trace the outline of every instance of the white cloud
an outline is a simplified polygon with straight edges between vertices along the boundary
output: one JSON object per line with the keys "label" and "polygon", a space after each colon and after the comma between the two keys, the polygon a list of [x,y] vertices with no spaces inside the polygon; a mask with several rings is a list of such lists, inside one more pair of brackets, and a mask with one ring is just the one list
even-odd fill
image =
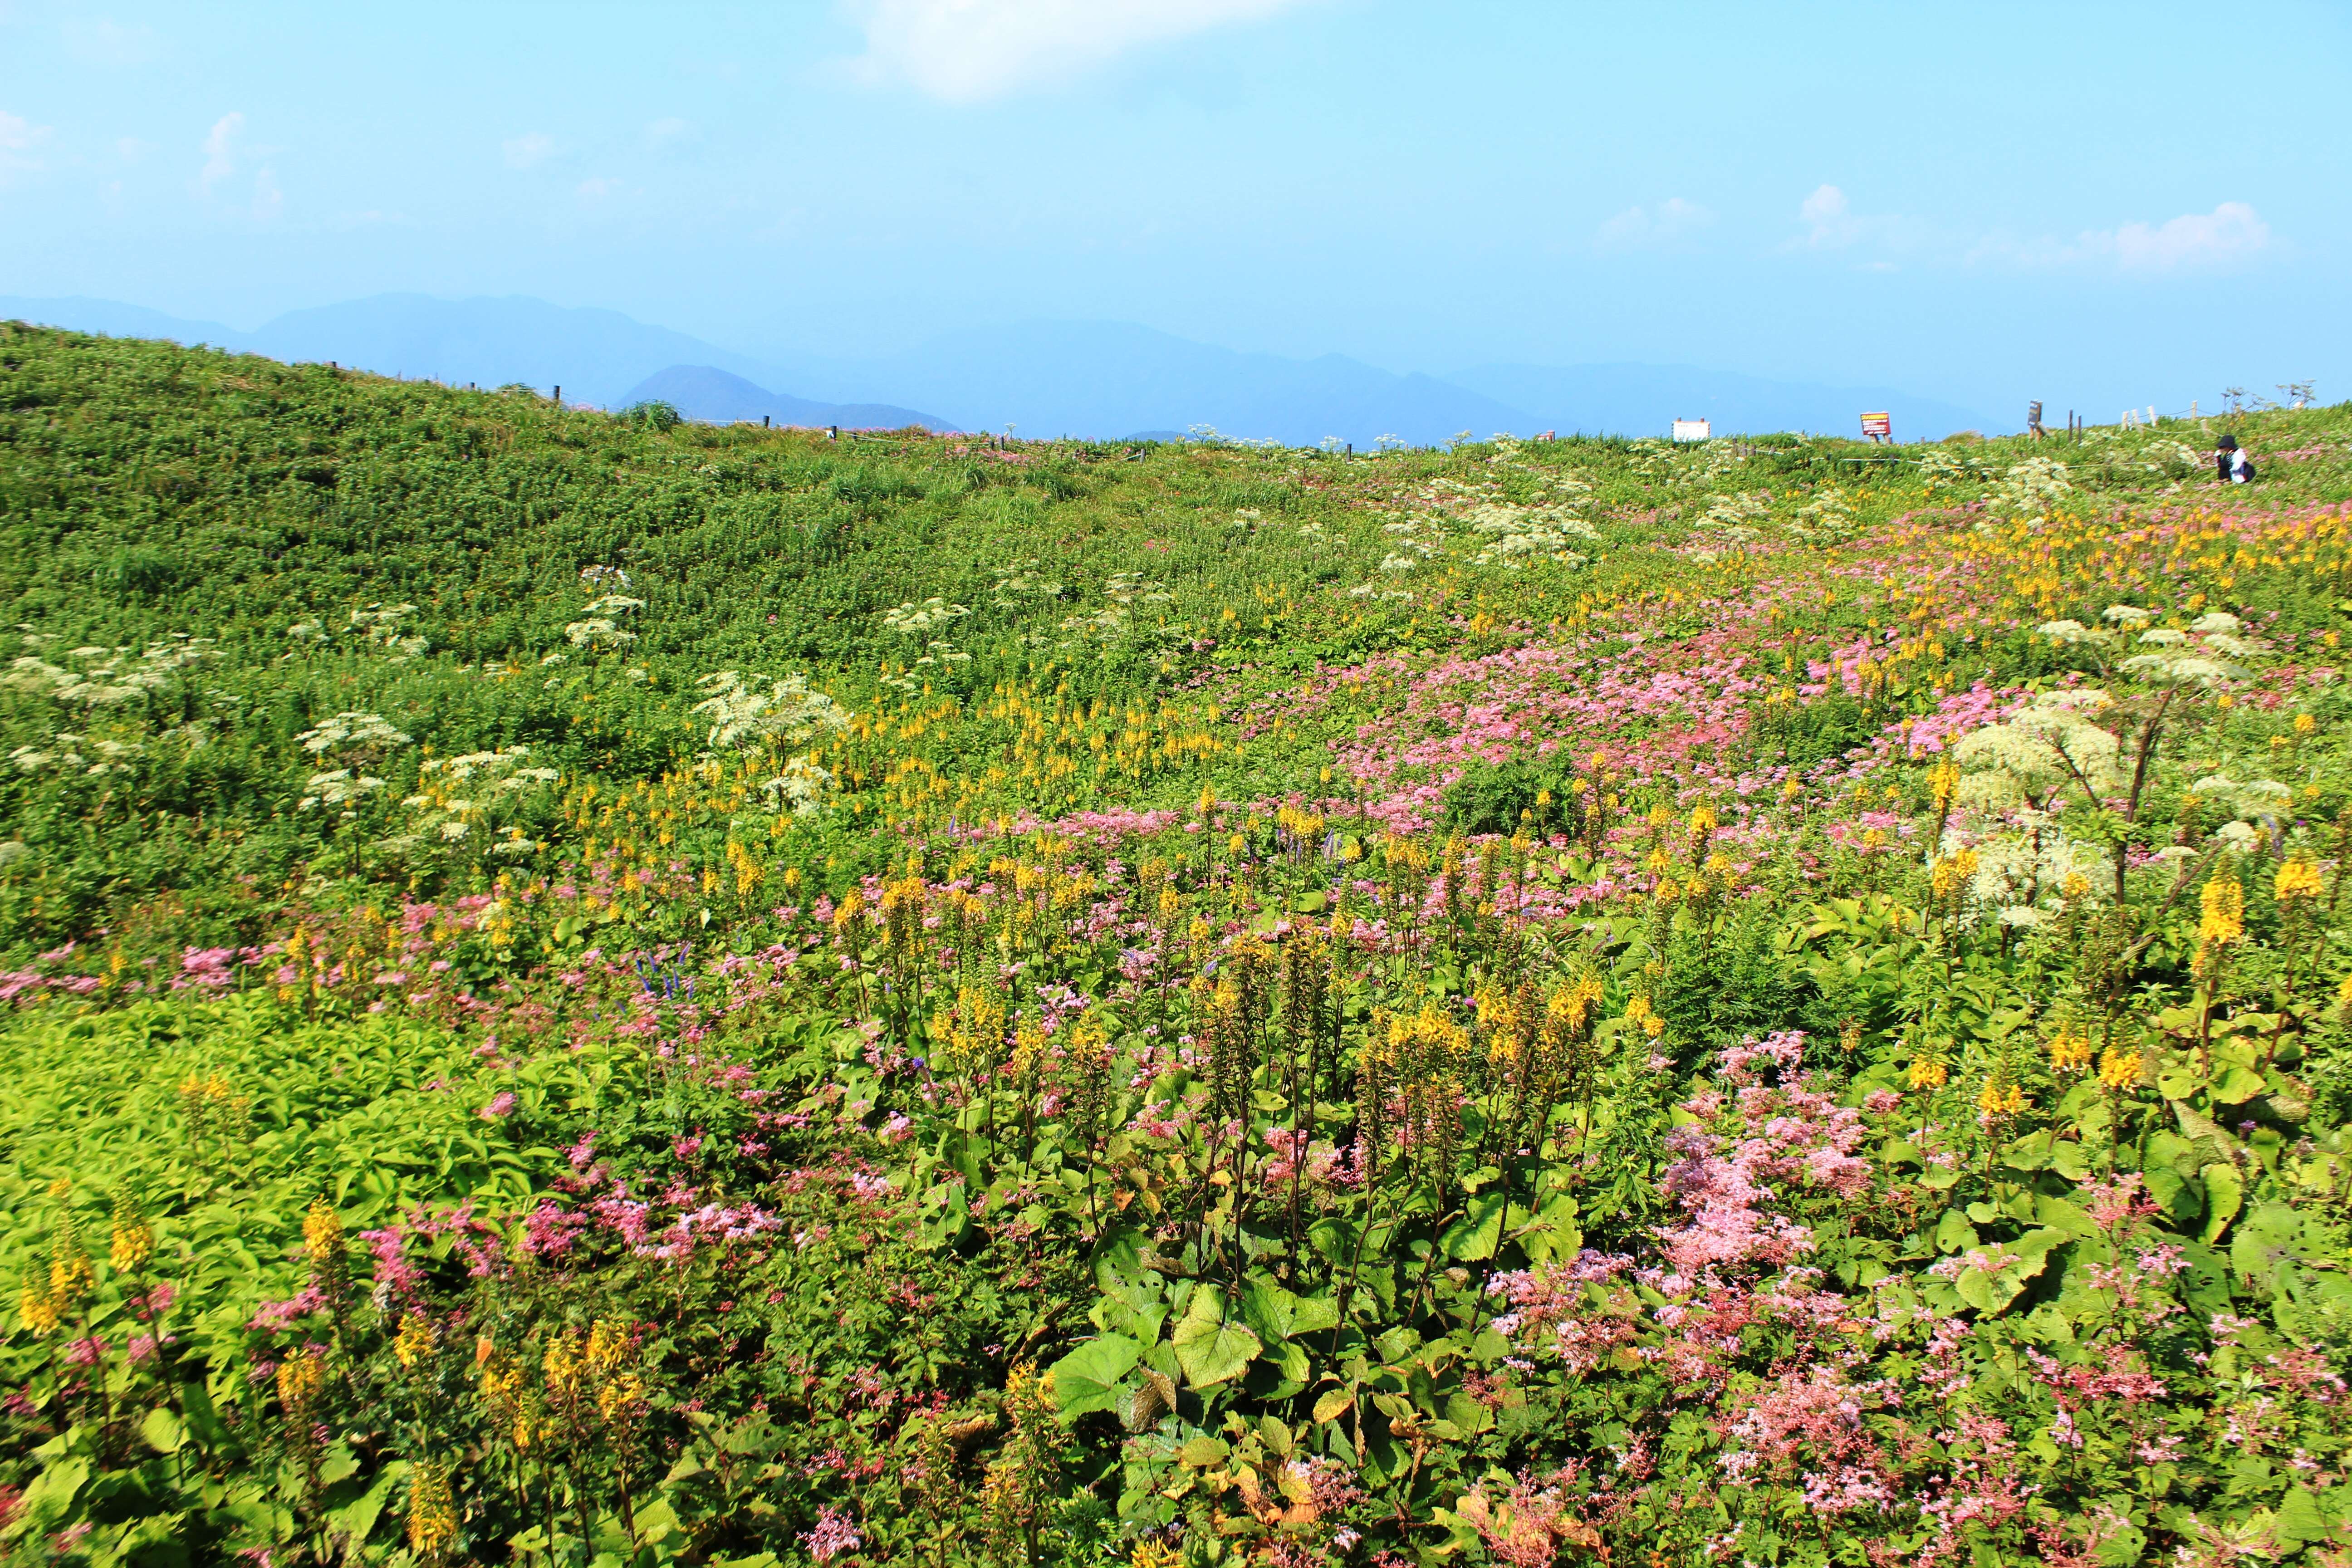
{"label": "white cloud", "polygon": [[2239,262],[2269,247],[2270,228],[2249,204],[2224,201],[2210,214],[2179,216],[2157,226],[2137,222],[2124,225],[2113,233],[2112,248],[2117,265],[2128,269],[2168,270]]}
{"label": "white cloud", "polygon": [[1598,243],[1608,248],[1634,248],[1670,243],[1712,223],[1715,216],[1709,209],[1679,197],[1672,197],[1654,207],[1634,206],[1606,220],[1598,227]]}
{"label": "white cloud", "polygon": [[2224,201],[2210,213],[2180,215],[2159,224],[2134,220],[2112,229],[2084,230],[2070,241],[2049,237],[2022,241],[1994,235],[1979,243],[1969,253],[1970,261],[1989,261],[2032,268],[2107,268],[2127,272],[2157,274],[2217,270],[2247,264],[2272,247],[2271,227],[2248,203]]}
{"label": "white cloud", "polygon": [[1263,19],[1300,4],[1303,0],[844,0],[845,8],[866,35],[866,53],[848,62],[855,76],[866,82],[903,81],[931,97],[957,104],[986,100],[1024,87],[1067,79],[1138,47],[1171,41],[1228,24]]}
{"label": "white cloud", "polygon": [[646,136],[648,142],[657,147],[689,138],[694,131],[693,123],[682,118],[667,117],[649,122],[646,129]]}
{"label": "white cloud", "polygon": [[1782,250],[1845,251],[1859,248],[1870,253],[1852,263],[1860,270],[1895,271],[1895,263],[1885,258],[1885,253],[1930,257],[1954,249],[1951,237],[1930,223],[1901,215],[1857,213],[1843,189],[1824,182],[1801,202],[1798,216],[1804,231],[1783,245]]}
{"label": "white cloud", "polygon": [[162,54],[162,46],[152,29],[143,25],[126,26],[107,17],[96,20],[70,19],[64,24],[64,37],[69,51],[78,58],[87,63],[116,68],[134,66],[152,61]]}
{"label": "white cloud", "polygon": [[1852,215],[1849,199],[1838,185],[1824,183],[1809,195],[1800,205],[1800,218],[1809,228],[1804,243],[1815,248],[1843,247],[1860,238],[1862,220]]}
{"label": "white cloud", "polygon": [[615,194],[622,188],[622,181],[614,177],[590,177],[580,182],[576,188],[577,195],[586,201],[600,201]]}
{"label": "white cloud", "polygon": [[223,116],[214,124],[204,143],[205,161],[198,178],[200,189],[208,195],[215,184],[236,173],[235,141],[245,122],[241,112],[233,111]]}
{"label": "white cloud", "polygon": [[266,166],[257,172],[254,181],[253,215],[257,221],[268,222],[277,218],[283,207],[283,195],[273,168]]}
{"label": "white cloud", "polygon": [[40,167],[37,153],[52,133],[49,127],[34,125],[26,118],[0,110],[0,171],[35,170]]}
{"label": "white cloud", "polygon": [[541,163],[553,152],[555,144],[551,137],[540,132],[531,132],[502,142],[503,159],[509,168],[527,171]]}

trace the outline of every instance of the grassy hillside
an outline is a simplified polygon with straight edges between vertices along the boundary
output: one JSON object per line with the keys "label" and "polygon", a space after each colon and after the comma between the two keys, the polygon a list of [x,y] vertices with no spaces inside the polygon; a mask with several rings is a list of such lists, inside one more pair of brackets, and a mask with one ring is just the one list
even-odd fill
{"label": "grassy hillside", "polygon": [[[2352,611],[2352,407],[2269,411],[2049,442],[1494,442],[1371,453],[708,428],[174,348],[0,326],[0,987],[19,1085],[0,1132],[0,1280],[23,1283],[0,1432],[1,1541],[29,1560],[638,1562],[2331,1562],[2352,1551],[2337,1370],[2352,1337],[2342,869],[2352,818],[2337,645]],[[2258,484],[2215,486],[2209,454],[2224,428],[2255,453]]]}

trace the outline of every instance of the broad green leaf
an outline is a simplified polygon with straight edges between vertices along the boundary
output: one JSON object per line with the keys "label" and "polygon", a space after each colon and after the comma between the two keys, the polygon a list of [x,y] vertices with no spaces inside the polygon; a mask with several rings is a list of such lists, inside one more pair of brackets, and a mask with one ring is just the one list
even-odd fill
{"label": "broad green leaf", "polygon": [[176,1453],[185,1442],[187,1434],[178,1415],[167,1406],[158,1406],[148,1413],[140,1428],[142,1440],[156,1452],[166,1455]]}
{"label": "broad green leaf", "polygon": [[1313,1419],[1318,1423],[1332,1421],[1348,1411],[1354,1405],[1354,1394],[1349,1389],[1335,1388],[1327,1391],[1318,1398],[1313,1410]]}
{"label": "broad green leaf", "polygon": [[1947,1209],[1937,1225],[1935,1239],[1938,1251],[1948,1254],[1961,1253],[1976,1247],[1978,1239],[1976,1231],[1961,1210]]}
{"label": "broad green leaf", "polygon": [[2260,1074],[2245,1067],[2231,1066],[2221,1074],[2212,1086],[2211,1096],[2215,1103],[2222,1105],[2237,1105],[2263,1091],[2265,1082]]}
{"label": "broad green leaf", "polygon": [[1189,1386],[1197,1390],[1227,1382],[1242,1373],[1263,1348],[1260,1339],[1244,1325],[1224,1321],[1222,1296],[1213,1287],[1203,1286],[1195,1291],[1185,1316],[1171,1335],[1175,1354]]}
{"label": "broad green leaf", "polygon": [[1134,1368],[1142,1354],[1142,1343],[1121,1335],[1108,1332],[1084,1342],[1052,1365],[1051,1373],[1058,1412],[1066,1421],[1089,1412],[1108,1409],[1116,1403],[1120,1381]]}
{"label": "broad green leaf", "polygon": [[2202,1173],[2207,1215],[2201,1239],[2209,1245],[2216,1242],[2242,1205],[2244,1181],[2234,1164],[2216,1163],[2206,1167]]}
{"label": "broad green leaf", "polygon": [[1506,1194],[1500,1191],[1477,1194],[1467,1200],[1463,1215],[1448,1227],[1440,1239],[1440,1247],[1446,1257],[1458,1261],[1476,1261],[1493,1258],[1498,1241]]}

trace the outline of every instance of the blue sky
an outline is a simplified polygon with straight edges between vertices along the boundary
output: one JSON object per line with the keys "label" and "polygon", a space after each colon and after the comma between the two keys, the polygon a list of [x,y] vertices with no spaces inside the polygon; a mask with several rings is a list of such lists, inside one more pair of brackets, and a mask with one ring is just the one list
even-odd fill
{"label": "blue sky", "polygon": [[2336,122],[2352,66],[2352,11],[2340,5],[1621,5],[1370,0],[849,0],[842,5],[57,5],[0,0],[0,294],[102,296],[247,328],[278,311],[383,291],[523,295],[614,309],[751,352],[860,355],[961,326],[1042,316],[1124,320],[1236,349],[1354,355],[1392,369],[1444,372],[1489,361],[1686,363],[1790,379],[1881,383],[1997,410],[2032,396],[2113,412],[2315,376],[2329,399],[2352,395],[2352,140]]}

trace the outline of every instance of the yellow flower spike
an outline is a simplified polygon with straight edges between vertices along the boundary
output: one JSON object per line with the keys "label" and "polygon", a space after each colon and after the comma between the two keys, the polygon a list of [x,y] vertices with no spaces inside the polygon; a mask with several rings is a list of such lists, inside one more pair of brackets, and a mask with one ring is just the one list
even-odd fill
{"label": "yellow flower spike", "polygon": [[457,1532],[458,1521],[446,1463],[428,1458],[412,1467],[406,1523],[406,1537],[411,1552],[421,1561],[436,1562]]}
{"label": "yellow flower spike", "polygon": [[2282,904],[2315,900],[2324,892],[2323,878],[2318,865],[2305,854],[2296,854],[2280,864],[2275,874],[2274,897]]}
{"label": "yellow flower spike", "polygon": [[1948,1080],[1948,1068],[1938,1053],[1922,1053],[1915,1057],[1908,1070],[1908,1085],[1914,1090],[1941,1089]]}
{"label": "yellow flower spike", "polygon": [[2137,1085],[2143,1064],[2140,1052],[2110,1047],[2102,1055],[2098,1071],[2098,1081],[2103,1087],[2112,1090],[2118,1090]]}
{"label": "yellow flower spike", "polygon": [[37,1338],[54,1333],[59,1326],[61,1316],[58,1304],[53,1297],[28,1282],[20,1291],[19,1305],[20,1321],[25,1331]]}
{"label": "yellow flower spike", "polygon": [[1976,1102],[1979,1110],[1990,1117],[2004,1117],[2013,1115],[2023,1110],[2025,1102],[2021,1090],[2014,1082],[2003,1082],[2003,1075],[1997,1072],[1989,1078]]}
{"label": "yellow flower spike", "polygon": [[110,1251],[112,1266],[119,1272],[134,1273],[148,1261],[154,1250],[153,1234],[143,1217],[139,1215],[127,1192],[118,1192],[114,1200]]}
{"label": "yellow flower spike", "polygon": [[402,1317],[394,1342],[395,1354],[403,1369],[410,1369],[433,1352],[437,1343],[437,1332],[429,1319],[420,1312],[409,1311]]}
{"label": "yellow flower spike", "polygon": [[2048,1047],[2053,1068],[2061,1074],[2074,1074],[2086,1070],[2092,1063],[2095,1049],[2092,1040],[2063,1024],[2058,1033],[2050,1040]]}
{"label": "yellow flower spike", "polygon": [[278,1366],[276,1376],[276,1384],[282,1406],[289,1418],[299,1420],[306,1418],[324,1388],[324,1364],[322,1359],[308,1350],[297,1350]]}
{"label": "yellow flower spike", "polygon": [[2198,937],[2201,945],[2228,945],[2237,942],[2243,935],[2243,888],[2235,877],[2225,872],[2217,872],[2205,885],[2200,895],[2201,913]]}

